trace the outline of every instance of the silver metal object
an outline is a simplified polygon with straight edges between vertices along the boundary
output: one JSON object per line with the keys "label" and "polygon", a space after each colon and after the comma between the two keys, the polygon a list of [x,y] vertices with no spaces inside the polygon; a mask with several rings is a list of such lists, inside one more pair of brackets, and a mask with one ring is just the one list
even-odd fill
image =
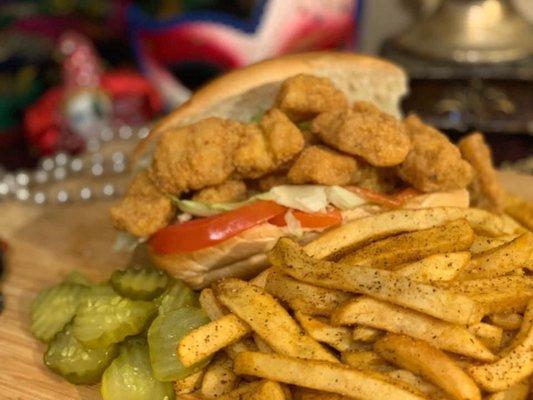
{"label": "silver metal object", "polygon": [[418,20],[412,27],[395,39],[397,46],[423,57],[452,61],[462,63],[498,63],[518,60],[526,58],[533,54],[533,28],[515,9],[510,0],[444,0],[435,12]]}
{"label": "silver metal object", "polygon": [[[58,203],[62,204],[77,201],[87,201],[103,198],[111,198],[123,192],[122,183],[107,180],[108,177],[120,175],[129,172],[126,154],[122,151],[105,152],[105,142],[113,141],[115,142],[137,140],[148,135],[149,127],[143,126],[134,129],[124,125],[115,130],[110,127],[104,128],[96,139],[89,140],[87,144],[87,153],[80,156],[71,156],[62,152],[42,159],[37,169],[33,171],[18,171],[14,173],[7,173],[3,170],[0,171],[0,199],[12,199],[25,202],[30,201],[38,205]],[[74,185],[71,180],[78,180]]]}

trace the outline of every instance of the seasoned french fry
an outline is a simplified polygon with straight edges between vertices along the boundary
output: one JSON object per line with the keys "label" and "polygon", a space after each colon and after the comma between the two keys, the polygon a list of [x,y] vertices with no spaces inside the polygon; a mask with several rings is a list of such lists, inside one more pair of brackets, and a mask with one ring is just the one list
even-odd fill
{"label": "seasoned french fry", "polygon": [[530,258],[533,251],[533,233],[525,233],[512,241],[494,249],[478,254],[472,258],[467,266],[459,275],[459,279],[474,279],[491,278],[506,275],[520,268],[528,267]]}
{"label": "seasoned french fry", "polygon": [[505,276],[491,279],[480,279],[465,281],[439,282],[438,285],[447,288],[452,291],[466,295],[480,305],[486,315],[497,313],[507,313],[522,312],[533,294],[533,277],[529,276]]}
{"label": "seasoned french fry", "polygon": [[399,233],[431,228],[456,219],[465,218],[476,232],[481,232],[493,236],[518,233],[524,230],[516,222],[505,216],[497,216],[481,209],[448,207],[438,207],[429,209],[409,210],[396,210],[378,214],[352,221],[326,232],[316,239],[305,246],[305,250],[308,255],[321,259],[341,254],[358,247],[365,243],[388,236]]}
{"label": "seasoned french fry", "polygon": [[420,376],[415,374],[408,370],[404,369],[395,369],[386,373],[388,376],[398,381],[411,385],[422,393],[428,396],[429,399],[434,400],[448,400],[451,398],[439,388]]}
{"label": "seasoned french fry", "polygon": [[517,333],[517,330],[510,331],[508,330],[504,330],[502,334],[501,346],[500,350],[503,349],[507,348],[513,340]]}
{"label": "seasoned french fry", "polygon": [[480,322],[483,313],[478,304],[466,296],[426,284],[418,282],[390,271],[365,267],[354,267],[349,265],[314,259],[306,254],[300,246],[290,239],[281,237],[268,256],[272,264],[295,278],[313,284],[335,289],[365,294],[431,315],[446,321],[462,324],[470,324]]}
{"label": "seasoned french fry", "polygon": [[481,322],[481,323],[476,324],[468,326],[468,329],[475,335],[479,338],[481,342],[487,346],[490,350],[496,351],[500,348],[502,339],[503,331],[500,327]]}
{"label": "seasoned french fry", "polygon": [[341,353],[341,358],[342,362],[351,366],[358,369],[365,369],[372,370],[378,372],[386,372],[391,371],[395,368],[388,363],[388,362],[373,351],[349,351]]}
{"label": "seasoned french fry", "polygon": [[533,231],[533,204],[527,201],[519,196],[511,195],[507,195],[507,203],[505,208],[505,212],[525,227],[531,231]]}
{"label": "seasoned french fry", "polygon": [[293,400],[351,400],[352,398],[332,393],[329,393],[321,391],[310,389],[298,387],[294,387],[292,390],[293,394]]}
{"label": "seasoned french fry", "polygon": [[398,264],[417,261],[437,253],[462,251],[468,249],[472,244],[474,237],[473,231],[466,219],[459,219],[439,226],[418,231],[404,233],[386,238],[369,244],[347,255],[340,260],[341,263],[360,266],[366,266],[376,268],[388,268]]}
{"label": "seasoned french fry", "polygon": [[220,301],[243,320],[275,351],[284,354],[305,358],[327,360],[333,362],[337,361],[335,357],[317,342],[305,333],[281,305],[269,294],[259,287],[237,279],[226,279],[217,283],[214,287],[215,293]]}
{"label": "seasoned french fry", "polygon": [[269,354],[253,352],[240,354],[235,361],[235,371],[239,374],[256,376],[271,380],[318,390],[335,393],[364,400],[409,400],[414,399],[421,400],[425,397],[412,388],[412,391],[394,384],[391,379],[383,375],[373,372],[354,369],[341,364],[315,360],[308,360],[276,354]]}
{"label": "seasoned french fry", "polygon": [[522,324],[523,316],[517,313],[510,313],[506,314],[500,313],[498,314],[493,314],[489,316],[490,321],[495,325],[505,330],[514,330],[519,329]]}
{"label": "seasoned french fry", "polygon": [[313,317],[297,311],[293,314],[302,327],[311,337],[319,342],[325,343],[342,352],[352,349],[353,340],[352,339],[352,332],[346,327],[331,326],[327,321],[318,317]]}
{"label": "seasoned french fry", "polygon": [[454,279],[470,260],[470,253],[466,252],[458,252],[454,253],[450,253],[436,254],[425,258],[416,262],[408,264],[401,264],[390,268],[400,275],[405,276],[420,282],[431,283],[441,281],[449,281]]}
{"label": "seasoned french fry", "polygon": [[383,332],[377,329],[365,326],[357,326],[353,328],[352,337],[353,340],[371,343],[378,339],[382,334]]}
{"label": "seasoned french fry", "polygon": [[241,383],[237,388],[228,393],[218,397],[218,400],[245,400],[245,399],[249,400],[256,390],[257,391],[264,382],[265,381],[256,381],[252,382],[246,383]]}
{"label": "seasoned french fry", "polygon": [[219,354],[209,365],[206,369],[201,386],[200,392],[202,396],[208,399],[216,398],[228,393],[235,389],[239,381],[239,377],[234,373],[232,360],[224,354]]}
{"label": "seasoned french fry", "polygon": [[471,378],[450,358],[445,353],[430,345],[424,341],[401,335],[392,334],[388,334],[383,338],[379,339],[375,344],[374,349],[381,357],[388,361],[412,372],[421,375],[433,383],[458,400],[481,400],[481,394],[479,389]]}
{"label": "seasoned french fry", "polygon": [[324,288],[296,280],[289,276],[274,268],[269,274],[266,284],[265,290],[289,305],[290,308],[305,313],[312,315],[328,316],[345,301],[353,296],[348,293],[336,290]]}
{"label": "seasoned french fry", "polygon": [[205,400],[202,396],[197,393],[188,393],[186,394],[176,394],[176,398],[180,400]]}
{"label": "seasoned french fry", "polygon": [[204,376],[205,370],[201,370],[197,372],[184,378],[174,382],[174,390],[177,395],[188,394],[193,392],[199,389],[201,385]]}
{"label": "seasoned french fry", "polygon": [[269,275],[272,270],[272,268],[268,268],[260,273],[255,277],[249,280],[249,282],[259,287],[264,288],[265,288],[267,280]]}
{"label": "seasoned french fry", "polygon": [[527,378],[533,373],[533,324],[531,320],[533,313],[533,299],[529,304],[523,324],[524,326],[513,340],[508,348],[502,351],[502,357],[495,362],[488,364],[470,366],[467,370],[474,380],[484,389],[490,392],[496,392],[505,390]]}
{"label": "seasoned french fry", "polygon": [[234,343],[229,345],[224,349],[225,351],[231,359],[235,359],[235,358],[239,353],[249,351],[257,351],[257,347],[254,342],[251,338],[246,337]]}
{"label": "seasoned french fry", "polygon": [[361,324],[394,333],[406,335],[423,340],[440,349],[449,351],[485,361],[493,361],[495,357],[481,342],[476,336],[462,326],[435,319],[426,315],[388,303],[366,297],[351,300],[342,306],[332,315],[332,323],[342,325]]}
{"label": "seasoned french fry", "polygon": [[463,281],[457,280],[449,282],[438,282],[438,286],[468,295],[487,294],[501,289],[505,289],[509,288],[516,291],[523,291],[527,292],[529,296],[533,296],[533,277],[527,276],[510,275],[496,278],[488,278]]}
{"label": "seasoned french fry", "polygon": [[505,244],[515,239],[518,235],[505,235],[497,237],[491,237],[480,235],[475,235],[474,240],[469,250],[471,254],[475,255],[483,252],[488,251]]}
{"label": "seasoned french fry", "polygon": [[500,353],[500,355],[504,355],[508,353],[517,347],[522,343],[527,341],[528,334],[530,336],[533,329],[533,299],[531,299],[527,307],[523,317],[522,323],[519,330],[507,346]]}
{"label": "seasoned french fry", "polygon": [[212,289],[210,288],[206,288],[201,291],[199,298],[199,301],[202,308],[206,313],[211,320],[213,321],[218,319],[229,313],[229,312],[216,298]]}
{"label": "seasoned french fry", "polygon": [[258,334],[254,333],[253,336],[254,343],[256,344],[258,351],[266,353],[272,353],[273,351],[271,347],[261,338]]}
{"label": "seasoned french fry", "polygon": [[287,392],[283,386],[277,382],[271,381],[265,381],[257,388],[251,396],[243,398],[246,400],[289,400],[287,397]]}
{"label": "seasoned french fry", "polygon": [[232,314],[228,314],[223,317],[195,329],[181,339],[178,345],[177,351],[181,361],[186,366],[190,366],[238,340],[251,332],[250,326],[244,322],[238,317]]}
{"label": "seasoned french fry", "polygon": [[[210,288],[206,288],[201,291],[199,299],[201,306],[208,316],[213,321],[218,319],[228,314],[229,310],[220,303],[216,298],[212,289]],[[227,346],[225,350],[232,359],[239,353],[245,351],[254,351],[256,349],[252,342],[248,341],[245,339],[241,339]]]}
{"label": "seasoned french fry", "polygon": [[276,382],[265,380],[243,384],[236,389],[228,393],[218,397],[217,400],[290,400],[290,396],[287,396],[287,391],[285,387]]}
{"label": "seasoned french fry", "polygon": [[529,381],[525,380],[518,383],[503,391],[494,393],[485,398],[487,400],[527,400],[528,396],[530,393],[530,386]]}

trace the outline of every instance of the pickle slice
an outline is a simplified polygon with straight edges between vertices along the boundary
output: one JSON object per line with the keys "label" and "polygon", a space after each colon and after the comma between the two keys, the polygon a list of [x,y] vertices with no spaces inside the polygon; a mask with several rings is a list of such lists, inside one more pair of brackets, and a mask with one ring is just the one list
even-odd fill
{"label": "pickle slice", "polygon": [[83,285],[63,283],[42,291],[36,298],[32,304],[30,316],[31,320],[30,331],[37,339],[48,343],[74,316],[77,308],[84,296],[87,289]]}
{"label": "pickle slice", "polygon": [[70,272],[65,281],[65,283],[70,283],[77,284],[85,286],[90,286],[91,282],[87,279],[85,275],[78,270],[74,270]]}
{"label": "pickle slice", "polygon": [[175,398],[172,383],[166,382],[160,382],[154,377],[150,363],[148,348],[145,340],[140,338],[131,338],[121,344],[119,355],[105,371],[102,378],[101,393],[104,400],[172,400]]}
{"label": "pickle slice", "polygon": [[100,379],[103,373],[117,354],[118,346],[112,345],[104,348],[90,349],[85,347],[73,336],[71,324],[67,324],[64,329],[55,336],[53,340],[49,343],[48,348],[44,356],[44,362],[50,369],[70,382],[74,384],[90,384],[97,383]]}
{"label": "pickle slice", "polygon": [[123,296],[136,300],[151,300],[162,294],[169,282],[169,278],[167,274],[162,271],[152,268],[128,268],[124,270],[118,270],[114,272],[111,277],[110,282],[116,292]]}
{"label": "pickle slice", "polygon": [[95,284],[88,286],[88,290],[86,291],[84,299],[87,300],[92,299],[96,299],[104,297],[112,297],[118,295],[114,290],[110,284],[106,282],[103,283]]}
{"label": "pickle slice", "polygon": [[166,291],[160,296],[153,301],[159,306],[159,314],[163,314],[178,309],[189,306],[194,307],[199,307],[198,294],[181,281],[177,280],[174,280]]}
{"label": "pickle slice", "polygon": [[157,306],[151,302],[136,301],[122,297],[118,295],[109,295],[105,293],[98,296],[88,295],[85,300],[81,303],[76,313],[73,324],[73,332],[76,338],[84,345],[91,348],[105,347],[121,341],[128,336],[139,334],[145,330],[156,312]]}
{"label": "pickle slice", "polygon": [[185,307],[176,310],[161,314],[153,321],[148,331],[148,341],[150,353],[150,357],[155,377],[161,381],[174,381],[179,380],[198,371],[204,367],[209,363],[209,359],[203,360],[201,362],[189,367],[184,367],[177,355],[176,349],[181,338],[194,329],[211,321],[204,312],[200,308]]}

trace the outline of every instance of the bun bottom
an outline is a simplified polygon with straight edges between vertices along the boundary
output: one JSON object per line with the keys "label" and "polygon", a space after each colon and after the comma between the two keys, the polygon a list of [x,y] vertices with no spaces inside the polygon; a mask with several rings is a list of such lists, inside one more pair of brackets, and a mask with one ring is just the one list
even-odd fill
{"label": "bun bottom", "polygon": [[[215,246],[184,254],[168,254],[162,255],[151,252],[150,256],[155,265],[187,283],[194,289],[204,288],[221,279],[229,277],[235,277],[243,279],[249,279],[257,275],[269,266],[266,253],[273,247],[279,238],[292,235],[288,228],[275,226],[265,222]],[[417,209],[447,206],[456,207],[469,207],[469,197],[467,189],[453,191],[430,193],[417,196],[406,203],[402,208]],[[351,210],[343,211],[343,221],[348,222],[386,211],[383,207],[374,205],[364,205]],[[307,231],[296,239],[303,244],[309,242],[319,235],[320,231]]]}

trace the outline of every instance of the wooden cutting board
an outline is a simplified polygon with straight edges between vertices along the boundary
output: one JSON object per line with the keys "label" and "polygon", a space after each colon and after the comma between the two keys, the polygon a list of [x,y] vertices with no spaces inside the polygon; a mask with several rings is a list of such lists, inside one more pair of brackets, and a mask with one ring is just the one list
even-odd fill
{"label": "wooden cutting board", "polygon": [[[108,216],[109,203],[102,202],[56,207],[35,207],[14,203],[0,203],[0,236],[7,240],[10,247],[8,255],[8,272],[2,286],[6,301],[5,311],[0,315],[0,400],[60,400],[73,399],[94,400],[101,399],[97,388],[70,385],[47,370],[42,362],[44,346],[31,337],[28,331],[28,319],[29,307],[37,292],[62,280],[73,269],[79,269],[95,280],[107,278],[112,270],[123,265],[127,260],[127,254],[114,252],[112,248],[116,233],[111,227]],[[501,178],[507,189],[533,200],[533,177],[506,173]]]}

